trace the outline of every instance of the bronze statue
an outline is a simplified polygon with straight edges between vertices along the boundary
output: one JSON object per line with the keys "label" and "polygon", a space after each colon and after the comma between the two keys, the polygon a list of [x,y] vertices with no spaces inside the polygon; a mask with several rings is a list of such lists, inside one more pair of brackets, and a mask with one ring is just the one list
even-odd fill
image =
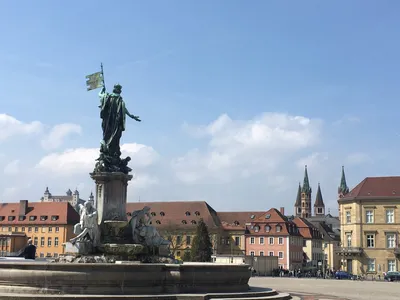
{"label": "bronze statue", "polygon": [[102,71],[88,76],[87,75],[88,81],[87,80],[88,90],[94,89],[102,86],[102,88],[99,94],[100,100],[100,116],[102,120],[102,124],[103,138],[100,147],[100,155],[97,161],[94,172],[121,172],[128,174],[131,170],[127,165],[130,160],[130,156],[124,159],[120,158],[121,154],[120,147],[120,141],[123,131],[125,131],[126,117],[127,116],[141,123],[140,117],[134,115],[129,112],[121,95],[122,90],[122,86],[118,84],[114,85],[113,92],[107,94],[104,80],[103,67]]}

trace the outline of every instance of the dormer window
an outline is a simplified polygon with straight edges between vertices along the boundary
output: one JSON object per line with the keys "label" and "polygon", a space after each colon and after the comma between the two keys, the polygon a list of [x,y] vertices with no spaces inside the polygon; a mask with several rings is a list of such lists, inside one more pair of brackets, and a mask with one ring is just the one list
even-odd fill
{"label": "dormer window", "polygon": [[195,222],[197,221],[193,220],[192,219],[191,224],[195,225],[197,223]]}
{"label": "dormer window", "polygon": [[29,219],[29,221],[35,221],[37,217],[35,216],[30,216]]}
{"label": "dormer window", "polygon": [[200,212],[198,211],[196,211],[195,214],[196,216],[200,216]]}
{"label": "dormer window", "polygon": [[270,219],[271,215],[270,214],[266,214],[268,215],[265,215],[265,219]]}
{"label": "dormer window", "polygon": [[24,216],[19,216],[18,220],[20,221],[24,221],[26,217]]}
{"label": "dormer window", "polygon": [[160,216],[165,216],[165,214],[162,210],[160,213]]}
{"label": "dormer window", "polygon": [[14,221],[15,220],[15,216],[8,216],[8,221]]}
{"label": "dormer window", "polygon": [[254,226],[254,230],[255,232],[259,232],[260,228],[258,225],[256,226]]}
{"label": "dormer window", "polygon": [[282,229],[280,225],[277,225],[276,228],[276,232],[281,232],[281,228]]}
{"label": "dormer window", "polygon": [[268,232],[270,232],[271,228],[269,225],[266,225],[265,227],[265,231]]}
{"label": "dormer window", "polygon": [[191,215],[189,211],[188,210],[185,214],[186,216],[190,216]]}
{"label": "dormer window", "polygon": [[5,217],[6,216],[0,216],[0,221],[4,221]]}
{"label": "dormer window", "polygon": [[40,216],[40,220],[42,221],[46,221],[47,220],[47,216]]}
{"label": "dormer window", "polygon": [[182,220],[182,224],[187,224],[187,221],[186,220]]}
{"label": "dormer window", "polygon": [[51,216],[51,220],[53,221],[57,221],[59,218],[60,217],[56,215],[52,215],[54,216]]}
{"label": "dormer window", "polygon": [[249,217],[252,219],[256,218],[255,217],[255,215],[253,214]]}
{"label": "dormer window", "polygon": [[160,224],[162,223],[158,220],[156,220],[156,224]]}
{"label": "dormer window", "polygon": [[237,226],[239,225],[239,222],[238,221],[234,221],[234,225]]}
{"label": "dormer window", "polygon": [[156,213],[155,212],[151,212],[151,216],[154,216],[152,217],[156,216]]}

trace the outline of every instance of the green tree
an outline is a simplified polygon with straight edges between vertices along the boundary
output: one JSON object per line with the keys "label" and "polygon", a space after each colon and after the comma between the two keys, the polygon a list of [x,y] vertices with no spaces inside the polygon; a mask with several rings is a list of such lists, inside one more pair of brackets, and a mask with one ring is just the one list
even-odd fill
{"label": "green tree", "polygon": [[191,261],[196,262],[211,262],[212,249],[212,245],[208,231],[207,225],[205,223],[201,218],[197,226],[196,230],[196,234],[193,239],[191,249]]}

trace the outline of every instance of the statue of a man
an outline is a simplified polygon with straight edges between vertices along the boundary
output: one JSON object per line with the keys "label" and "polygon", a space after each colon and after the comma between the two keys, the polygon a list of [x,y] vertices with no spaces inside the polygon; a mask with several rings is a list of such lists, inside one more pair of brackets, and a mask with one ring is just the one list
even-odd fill
{"label": "statue of a man", "polygon": [[102,88],[99,94],[100,100],[100,116],[102,120],[102,124],[103,138],[101,148],[101,152],[107,156],[110,156],[119,160],[121,154],[120,149],[120,140],[122,133],[125,129],[126,115],[139,122],[141,121],[139,117],[130,113],[126,107],[121,95],[122,85],[116,84],[111,94],[106,92],[105,87]]}
{"label": "statue of a man", "polygon": [[82,242],[86,241],[91,243],[94,248],[99,246],[100,242],[100,230],[98,224],[97,216],[97,212],[90,201],[86,201],[83,205],[79,204],[80,210],[80,223],[77,223],[74,227],[74,232],[77,236],[70,241],[73,243],[78,242]]}

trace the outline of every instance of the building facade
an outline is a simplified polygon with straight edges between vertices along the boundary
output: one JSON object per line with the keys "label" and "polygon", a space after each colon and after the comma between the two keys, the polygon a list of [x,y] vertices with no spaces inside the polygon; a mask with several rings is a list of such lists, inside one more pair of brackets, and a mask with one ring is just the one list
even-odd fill
{"label": "building facade", "polygon": [[343,269],[354,274],[363,274],[382,275],[383,272],[392,271],[397,271],[399,268],[399,261],[400,255],[398,237],[400,226],[400,177],[367,177],[348,193],[341,192],[346,190],[345,184],[339,188],[340,196],[338,201],[340,214],[341,226],[341,236],[342,244],[339,253],[342,261]]}
{"label": "building facade", "polygon": [[289,220],[284,214],[283,207],[279,212],[275,207],[266,212],[256,215],[252,215],[248,223],[246,223],[247,230],[245,238],[246,255],[257,256],[277,256],[279,267],[290,270],[298,269],[302,267],[303,249],[303,239],[295,223]]}
{"label": "building facade", "polygon": [[[40,201],[43,202],[67,202],[78,211],[79,211],[79,205],[84,203],[86,200],[80,198],[80,195],[77,189],[73,192],[69,189],[67,191],[65,195],[52,195],[50,192],[48,187],[46,187],[43,197],[41,197]],[[95,206],[93,193],[91,192],[89,196],[88,201],[91,201],[94,206]]]}
{"label": "building facade", "polygon": [[64,254],[64,243],[74,237],[73,230],[73,226],[79,222],[79,215],[68,202],[57,202],[51,203],[39,202],[29,203],[28,200],[21,200],[20,203],[5,203],[0,206],[0,237],[7,242],[6,248],[2,248],[2,255],[6,256],[14,254],[22,249],[26,242],[30,237],[37,248],[37,257],[57,257],[61,254]]}

